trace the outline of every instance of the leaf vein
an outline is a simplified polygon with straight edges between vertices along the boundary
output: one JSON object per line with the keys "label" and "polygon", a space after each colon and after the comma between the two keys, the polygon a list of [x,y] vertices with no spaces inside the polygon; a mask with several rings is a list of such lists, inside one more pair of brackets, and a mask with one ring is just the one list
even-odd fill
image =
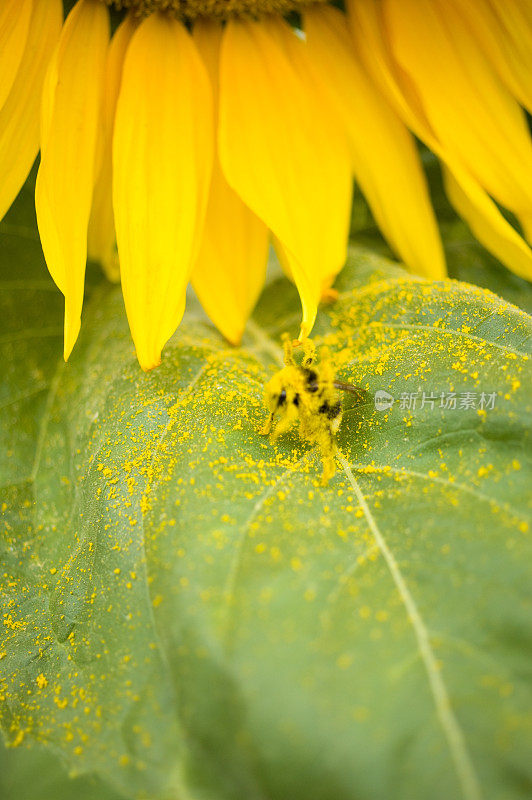
{"label": "leaf vein", "polygon": [[[381,472],[385,475],[390,472],[400,475],[407,475],[443,485],[451,489],[455,489],[472,495],[480,500],[498,508],[503,509],[518,519],[523,519],[523,516],[516,511],[506,502],[493,498],[466,485],[448,480],[437,476],[432,476],[403,467],[399,468],[395,468],[387,465],[371,465],[371,471],[377,471]],[[368,468],[363,464],[353,464],[352,467],[358,471],[365,472]]]}
{"label": "leaf vein", "polygon": [[430,637],[414,599],[407,585],[396,560],[374,518],[358,483],[354,477],[348,462],[341,452],[337,450],[337,456],[364,512],[369,527],[383,556],[412,624],[420,653],[426,671],[438,718],[442,728],[465,800],[481,800],[483,793],[469,753],[463,732],[453,711],[448,692],[437,663],[430,641]]}

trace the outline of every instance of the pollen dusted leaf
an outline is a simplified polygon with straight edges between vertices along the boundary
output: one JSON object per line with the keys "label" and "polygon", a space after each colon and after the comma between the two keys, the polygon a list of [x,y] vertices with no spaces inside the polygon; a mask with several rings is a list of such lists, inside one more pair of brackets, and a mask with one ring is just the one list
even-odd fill
{"label": "pollen dusted leaf", "polygon": [[[395,406],[379,413],[370,401],[357,408],[347,396],[339,443],[346,467],[321,489],[319,456],[291,435],[273,445],[257,432],[263,420],[262,384],[277,366],[280,332],[296,330],[300,312],[297,291],[284,280],[268,285],[240,348],[229,348],[192,305],[157,370],[144,375],[135,361],[119,290],[96,286],[86,303],[85,326],[70,364],[61,362],[61,299],[38,259],[38,242],[20,238],[29,225],[15,207],[3,226],[2,355],[2,542],[0,664],[0,720],[7,740],[22,747],[38,741],[75,773],[93,772],[126,797],[200,797],[215,800],[450,800],[526,800],[532,780],[530,588],[532,553],[529,496],[531,318],[488,292],[462,284],[419,280],[366,251],[354,251],[338,280],[339,300],[320,314],[316,338],[329,344],[339,367],[338,379],[394,395]],[[494,409],[440,409],[442,392],[496,393]],[[401,409],[400,396],[436,395],[414,410]]]}

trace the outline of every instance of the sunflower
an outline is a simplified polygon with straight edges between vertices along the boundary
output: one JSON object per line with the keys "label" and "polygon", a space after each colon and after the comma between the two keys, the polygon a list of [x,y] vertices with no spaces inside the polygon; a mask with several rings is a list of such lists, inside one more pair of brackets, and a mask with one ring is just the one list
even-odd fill
{"label": "sunflower", "polygon": [[414,137],[423,141],[440,159],[448,197],[479,240],[509,268],[529,280],[532,276],[532,256],[525,239],[532,235],[532,149],[525,111],[532,106],[532,10],[527,0],[350,0],[342,10],[320,0],[120,0],[121,20],[111,37],[110,10],[102,0],[78,0],[64,21],[61,0],[3,0],[0,12],[0,216],[7,211],[41,149],[36,191],[37,220],[46,263],[65,300],[65,359],[69,356],[79,333],[87,256],[100,261],[109,277],[120,278],[129,323],[140,365],[147,370],[159,364],[162,349],[183,318],[186,286],[191,281],[208,315],[228,340],[237,344],[263,284],[270,240],[300,294],[302,306],[301,338],[310,334],[318,305],[345,261],[354,177],[394,253],[414,272],[436,279],[446,275],[443,251]]}

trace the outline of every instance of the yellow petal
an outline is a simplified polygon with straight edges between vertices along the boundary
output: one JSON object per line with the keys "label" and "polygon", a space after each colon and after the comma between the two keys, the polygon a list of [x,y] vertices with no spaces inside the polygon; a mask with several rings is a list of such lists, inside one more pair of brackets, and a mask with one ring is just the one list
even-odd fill
{"label": "yellow petal", "polygon": [[405,87],[399,85],[396,66],[389,52],[383,17],[383,6],[375,0],[346,0],[347,18],[354,41],[354,48],[366,69],[389,102],[413,132],[422,131],[424,140],[432,134],[423,116],[421,106],[411,110],[417,99],[414,93],[405,96]]}
{"label": "yellow petal", "polygon": [[11,89],[21,62],[27,40],[32,6],[32,0],[3,0],[0,9],[0,109],[5,101]]}
{"label": "yellow petal", "polygon": [[255,305],[264,283],[268,253],[268,228],[252,213],[229,187],[218,165],[213,170],[204,234],[199,254],[192,276],[192,283],[205,311],[222,334],[234,345],[240,342],[246,323]]}
{"label": "yellow petal", "polygon": [[[494,24],[488,17],[491,28],[489,42],[482,40],[492,64],[509,90],[521,104],[532,113],[532,4],[522,0],[482,0],[477,18],[471,20],[469,4],[461,4],[457,7],[461,13],[467,12],[475,34],[479,36],[478,30],[479,22],[483,20],[482,7],[489,4],[494,11],[497,19]],[[528,241],[532,243],[532,210],[518,212],[518,217]],[[498,53],[497,43],[501,49]]]}
{"label": "yellow petal", "polygon": [[305,337],[311,331],[324,281],[331,281],[341,268],[345,260],[352,187],[350,159],[346,144],[322,109],[310,72],[292,61],[292,48],[297,45],[304,46],[282,19],[273,17],[260,23],[231,21],[227,24],[222,45],[220,73],[220,159],[226,179],[249,207],[260,217],[282,244],[302,300],[303,318],[300,336]]}
{"label": "yellow petal", "polygon": [[532,112],[532,4],[519,0],[477,0],[473,3],[460,0],[452,0],[455,9],[463,15],[500,77],[517,100]]}
{"label": "yellow petal", "polygon": [[203,226],[211,173],[213,140],[212,99],[207,73],[191,38],[182,23],[159,14],[153,14],[142,22],[132,38],[125,59],[115,121],[113,148],[113,204],[123,291],[129,323],[140,364],[146,371],[160,363],[161,350],[180,322],[185,307],[185,290],[198,249]]}
{"label": "yellow petal", "polygon": [[[273,235],[271,237],[271,243],[275,251],[277,258],[282,269],[286,276],[292,283],[296,283],[289,256],[278,238]],[[331,276],[326,276],[322,282],[318,302],[330,302],[332,298],[337,299],[338,293],[335,289],[331,288]],[[306,299],[301,298],[304,313],[303,318],[308,312],[304,304]],[[300,336],[301,340],[305,337]]]}
{"label": "yellow petal", "polygon": [[449,199],[472,228],[480,242],[500,259],[505,266],[522,276],[532,277],[532,251],[505,220],[486,192],[463,164],[449,149],[442,146],[425,113],[424,107],[415,83],[397,64],[389,47],[389,32],[384,15],[384,5],[370,0],[347,0],[351,30],[355,40],[355,46],[366,67],[392,106],[407,125],[440,159],[450,171],[458,187],[447,181],[450,191]]}
{"label": "yellow petal", "polygon": [[34,0],[32,14],[25,47],[12,87],[0,111],[0,219],[4,216],[24,182],[37,154],[39,147],[39,126],[41,95],[45,71],[59,36],[62,22],[62,0]]}
{"label": "yellow petal", "polygon": [[110,45],[106,62],[104,85],[102,119],[100,142],[101,142],[100,165],[94,190],[92,207],[88,230],[88,250],[89,258],[100,262],[108,279],[117,283],[120,275],[118,257],[115,247],[115,234],[112,201],[112,143],[115,114],[121,79],[124,60],[130,40],[137,27],[137,20],[129,14],[115,32]]}
{"label": "yellow petal", "polygon": [[58,46],[47,72],[43,91],[41,129],[41,158],[36,187],[36,206],[38,226],[45,258],[52,277],[65,296],[65,328],[64,357],[68,358],[79,333],[84,287],[84,280],[87,250],[87,232],[95,174],[95,157],[100,119],[104,69],[109,37],[109,17],[107,7],[96,0],[79,0],[65,21]]}
{"label": "yellow petal", "polygon": [[443,149],[463,165],[496,200],[516,214],[530,216],[532,208],[532,144],[523,111],[498,78],[461,16],[447,0],[385,0],[384,13],[391,47],[399,66],[414,85],[423,105],[424,112]]}
{"label": "yellow petal", "polygon": [[[529,2],[518,0],[491,0],[496,10],[498,19],[503,32],[501,36],[501,43],[506,60],[507,72],[502,67],[501,71],[510,89],[521,103],[532,113],[532,7]],[[501,64],[497,61],[497,65],[501,68]]]}
{"label": "yellow petal", "polygon": [[393,249],[411,269],[430,278],[439,279],[445,276],[444,255],[423,172],[413,138],[403,123],[383,97],[356,57],[356,51],[348,33],[345,15],[330,6],[317,6],[305,13],[305,27],[310,58],[315,69],[315,79],[322,84],[348,133],[355,176],[371,207],[377,222]]}
{"label": "yellow petal", "polygon": [[[268,253],[268,229],[229,186],[222,173],[217,154],[215,154],[204,229],[199,253],[192,275],[193,286],[206,312],[223,335],[233,344],[239,344],[247,320],[251,313],[264,283]],[[215,118],[217,113],[219,76],[218,67],[222,30],[219,24],[204,21],[194,26],[194,39],[208,70],[215,101]]]}
{"label": "yellow petal", "polygon": [[532,280],[532,255],[530,249],[514,228],[502,216],[493,202],[486,193],[481,190],[475,182],[471,180],[466,184],[465,176],[461,175],[461,182],[457,181],[450,170],[444,167],[443,174],[446,191],[451,202],[457,211],[467,222],[473,233],[480,242],[503,263],[511,263],[514,272],[525,279]]}

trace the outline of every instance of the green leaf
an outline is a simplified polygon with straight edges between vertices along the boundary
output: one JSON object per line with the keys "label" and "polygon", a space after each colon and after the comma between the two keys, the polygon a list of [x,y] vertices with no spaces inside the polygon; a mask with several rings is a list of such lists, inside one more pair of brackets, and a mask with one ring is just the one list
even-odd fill
{"label": "green leaf", "polygon": [[47,748],[34,745],[31,749],[25,748],[5,749],[0,741],[0,797],[5,800],[67,800],[123,800],[123,796],[115,793],[100,780],[91,776],[70,778],[59,762]]}
{"label": "green leaf", "polygon": [[[193,305],[165,352],[162,367],[145,376],[135,360],[119,290],[95,285],[85,306],[82,336],[68,365],[61,363],[61,299],[48,281],[35,238],[11,216],[4,225],[1,359],[4,364],[1,473],[3,511],[0,664],[1,725],[11,745],[38,744],[63,759],[72,774],[94,772],[126,797],[333,800],[528,798],[532,787],[530,540],[530,317],[488,292],[453,282],[433,283],[413,278],[386,260],[357,249],[339,278],[339,302],[322,310],[315,337],[330,346],[342,380],[391,394],[396,402],[385,412],[347,397],[339,437],[342,465],[328,487],[320,487],[320,455],[290,434],[273,444],[257,432],[263,420],[262,385],[278,366],[282,330],[296,331],[300,312],[296,292],[282,279],[268,285],[241,348],[229,348]],[[441,392],[486,394],[494,393],[494,408],[440,408]],[[400,408],[417,393],[416,409]]]}

